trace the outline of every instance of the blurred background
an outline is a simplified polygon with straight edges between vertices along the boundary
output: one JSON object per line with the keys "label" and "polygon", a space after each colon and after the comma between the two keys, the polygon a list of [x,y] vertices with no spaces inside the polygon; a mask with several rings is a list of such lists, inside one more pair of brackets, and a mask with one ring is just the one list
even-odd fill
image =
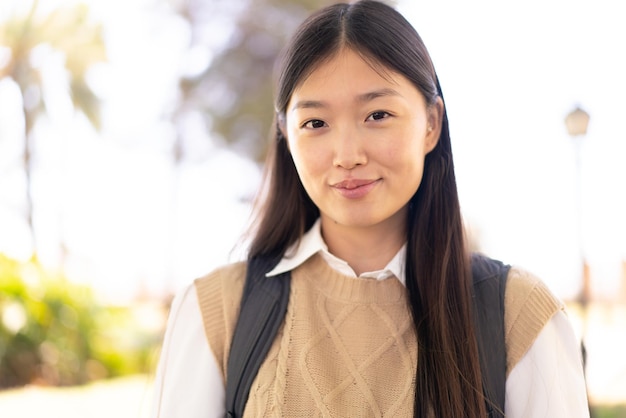
{"label": "blurred background", "polygon": [[[246,243],[241,240],[259,182],[272,113],[272,63],[289,36],[309,12],[332,1],[321,0],[1,0],[0,5],[0,416],[13,418],[38,416],[145,417],[150,409],[152,379],[171,297],[193,280],[220,265],[243,258]],[[413,23],[430,50],[443,88],[449,116],[462,206],[474,246],[491,256],[535,272],[566,302],[575,327],[587,350],[587,382],[595,416],[626,418],[626,77],[624,6],[610,0],[532,0],[514,5],[492,0],[397,1],[393,3]]]}

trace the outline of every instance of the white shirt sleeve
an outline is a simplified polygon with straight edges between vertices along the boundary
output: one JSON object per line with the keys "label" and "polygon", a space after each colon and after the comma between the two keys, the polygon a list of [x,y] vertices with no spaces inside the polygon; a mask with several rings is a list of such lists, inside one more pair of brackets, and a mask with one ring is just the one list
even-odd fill
{"label": "white shirt sleeve", "polygon": [[581,355],[581,346],[565,313],[559,310],[542,330],[529,350],[509,374],[506,384],[505,414],[507,418],[574,418],[589,417],[589,411]]}
{"label": "white shirt sleeve", "polygon": [[163,342],[155,383],[153,405],[151,418],[222,418],[225,414],[225,388],[217,362],[207,343],[202,319],[198,303],[195,286],[192,284],[174,298],[171,309]]}

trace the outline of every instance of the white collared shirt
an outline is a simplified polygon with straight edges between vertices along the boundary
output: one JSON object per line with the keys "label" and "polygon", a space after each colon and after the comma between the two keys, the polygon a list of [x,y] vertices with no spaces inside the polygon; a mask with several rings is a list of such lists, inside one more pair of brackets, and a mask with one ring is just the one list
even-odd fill
{"label": "white collared shirt", "polygon": [[[335,256],[328,251],[328,248],[322,237],[321,230],[321,221],[318,219],[297,245],[288,250],[284,258],[279,262],[275,268],[265,275],[271,277],[294,269],[302,264],[312,256],[319,253],[326,262],[334,269],[344,275],[356,277],[354,270],[349,266],[347,262]],[[406,252],[406,245],[404,245],[384,269],[380,270],[362,273],[359,277],[364,278],[370,278],[378,280],[383,280],[393,276],[397,277],[404,286],[406,283],[404,269],[404,263]]]}
{"label": "white collared shirt", "polygon": [[[218,365],[207,343],[196,293],[195,286],[191,284],[173,300],[157,372],[151,418],[192,418],[223,417],[225,413],[225,388]],[[529,350],[513,369],[507,378],[505,412],[507,418],[589,418],[589,413],[584,378],[581,363],[580,345],[564,312],[558,311],[545,326]],[[291,250],[267,276],[273,276],[292,270],[319,252],[329,265],[343,274],[356,277],[355,273],[346,262],[329,253],[321,234],[319,221],[305,234],[299,245]],[[380,280],[395,276],[405,285],[404,263],[406,248],[402,248],[383,270],[364,273],[358,276]]]}

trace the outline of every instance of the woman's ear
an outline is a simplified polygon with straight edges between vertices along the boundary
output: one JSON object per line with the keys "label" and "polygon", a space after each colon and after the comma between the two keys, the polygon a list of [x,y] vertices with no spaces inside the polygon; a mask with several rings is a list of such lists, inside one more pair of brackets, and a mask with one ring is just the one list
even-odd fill
{"label": "woman's ear", "polygon": [[425,147],[427,153],[433,150],[437,144],[441,134],[444,110],[444,104],[441,97],[437,97],[435,102],[427,108],[428,116],[428,122],[425,143]]}

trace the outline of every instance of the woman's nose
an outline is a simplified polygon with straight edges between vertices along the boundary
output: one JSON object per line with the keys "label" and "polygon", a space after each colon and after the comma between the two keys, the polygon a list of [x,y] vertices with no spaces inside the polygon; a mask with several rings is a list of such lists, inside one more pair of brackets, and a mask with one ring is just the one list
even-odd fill
{"label": "woman's nose", "polygon": [[360,138],[356,129],[344,129],[336,133],[338,135],[332,140],[334,148],[333,163],[334,166],[346,169],[352,169],[357,166],[366,164],[368,160],[363,144],[362,139]]}

